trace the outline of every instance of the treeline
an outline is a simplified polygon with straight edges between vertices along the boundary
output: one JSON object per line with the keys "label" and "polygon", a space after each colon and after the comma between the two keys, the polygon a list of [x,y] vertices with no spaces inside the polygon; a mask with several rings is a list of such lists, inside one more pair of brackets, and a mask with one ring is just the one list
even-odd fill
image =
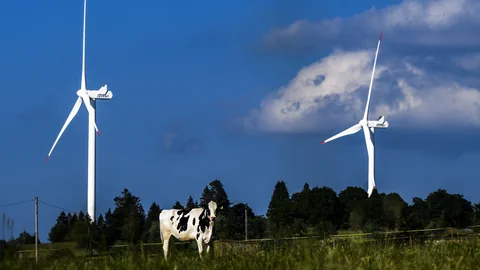
{"label": "treeline", "polygon": [[477,215],[480,211],[480,204],[473,204],[458,194],[450,194],[443,188],[429,194],[425,200],[417,197],[413,198],[412,204],[408,205],[398,193],[379,193],[375,189],[369,199],[366,191],[359,187],[348,187],[337,195],[335,191],[328,187],[315,187],[311,189],[306,183],[301,192],[295,193],[290,197],[288,190],[284,182],[280,181],[276,184],[267,213],[268,221],[271,235],[303,235],[314,234],[318,235],[333,234],[340,230],[351,230],[367,232],[390,231],[400,231],[417,229],[440,228],[449,227],[464,228],[471,225],[478,224]]}
{"label": "treeline", "polygon": [[[206,186],[198,203],[189,196],[184,207],[178,200],[173,206],[164,207],[179,209],[186,208],[205,207],[210,200],[216,201],[218,206],[214,235],[214,239],[245,239],[245,211],[248,219],[248,239],[278,237],[334,234],[339,230],[372,231],[395,231],[413,229],[448,227],[457,227],[461,228],[479,223],[477,217],[480,212],[480,204],[473,204],[458,194],[450,194],[442,189],[430,193],[425,200],[415,197],[410,206],[396,193],[380,194],[375,190],[369,199],[364,189],[357,187],[348,187],[337,195],[333,189],[326,187],[317,187],[311,188],[306,183],[301,191],[290,195],[284,181],[277,182],[272,195],[266,216],[257,215],[244,203],[231,204],[220,180],[214,180]],[[49,234],[49,241],[54,242],[73,241],[88,250],[105,250],[111,245],[124,243],[135,244],[142,242],[160,242],[158,218],[161,208],[158,204],[152,202],[146,214],[139,198],[125,188],[118,197],[114,198],[115,208],[99,216],[96,222],[91,223],[89,217],[82,212],[70,213],[61,212]]]}

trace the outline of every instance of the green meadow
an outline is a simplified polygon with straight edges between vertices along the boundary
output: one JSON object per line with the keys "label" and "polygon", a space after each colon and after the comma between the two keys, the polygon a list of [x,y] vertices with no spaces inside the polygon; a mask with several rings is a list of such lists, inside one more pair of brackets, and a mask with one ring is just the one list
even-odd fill
{"label": "green meadow", "polygon": [[234,249],[231,244],[228,248],[217,246],[210,256],[200,259],[193,243],[173,248],[169,260],[165,261],[161,253],[161,246],[156,246],[154,252],[147,252],[147,250],[125,249],[114,254],[106,254],[95,257],[76,256],[73,251],[69,252],[63,252],[68,247],[57,247],[56,251],[43,251],[37,266],[32,258],[9,260],[8,258],[0,265],[1,269],[263,269],[410,269],[478,269],[480,261],[480,242],[475,239],[468,240],[451,240],[429,241],[421,243],[366,242],[350,240],[346,241],[340,241],[335,244],[321,240],[298,241],[269,248],[265,246],[253,245]]}

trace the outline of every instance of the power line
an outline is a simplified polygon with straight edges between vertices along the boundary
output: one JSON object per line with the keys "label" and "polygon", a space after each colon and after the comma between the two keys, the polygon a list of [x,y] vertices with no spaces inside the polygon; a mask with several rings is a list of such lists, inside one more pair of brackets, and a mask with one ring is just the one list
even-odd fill
{"label": "power line", "polygon": [[0,205],[0,207],[7,207],[21,204],[28,203],[34,201],[34,199],[30,199],[30,200],[19,202],[13,203],[2,205]]}
{"label": "power line", "polygon": [[70,210],[62,207],[51,204],[40,200],[37,200],[41,203],[51,207],[59,209],[65,211],[70,212],[74,212]]}
{"label": "power line", "polygon": [[[0,208],[12,206],[28,203],[32,202],[36,199],[31,199],[29,200],[18,202],[8,204],[0,205]],[[74,212],[70,210],[63,207],[58,206],[44,201],[39,200],[39,202],[51,207],[53,207],[62,210],[70,212]]]}

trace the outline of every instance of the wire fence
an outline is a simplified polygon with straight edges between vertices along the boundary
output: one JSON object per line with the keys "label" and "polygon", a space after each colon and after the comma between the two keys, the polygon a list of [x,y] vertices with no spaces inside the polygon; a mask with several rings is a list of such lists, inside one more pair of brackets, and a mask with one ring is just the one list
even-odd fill
{"label": "wire fence", "polygon": [[[314,242],[334,246],[352,242],[352,241],[366,243],[370,242],[394,244],[414,245],[423,244],[431,242],[434,243],[442,241],[460,241],[480,238],[480,225],[461,229],[448,227],[449,228],[440,228],[387,232],[359,233],[351,233],[331,235],[316,235],[296,237],[252,239],[246,240],[217,240],[213,241],[213,247],[216,255],[221,255],[232,251],[249,250],[265,251],[292,246],[297,244],[310,243]],[[142,243],[133,249],[140,249],[142,253],[157,254],[162,254],[162,242],[154,243]],[[197,247],[196,241],[192,241],[186,242],[175,241],[169,245],[175,245],[174,249],[178,251],[196,251]],[[127,249],[132,250],[131,246],[123,244],[111,246],[109,251],[114,253],[121,252]]]}
{"label": "wire fence", "polygon": [[[305,246],[310,247],[317,245],[328,245],[333,247],[353,242],[362,243],[380,243],[384,244],[421,245],[429,243],[433,244],[446,241],[466,241],[480,238],[480,225],[460,229],[456,228],[440,228],[387,232],[359,233],[350,233],[331,235],[316,235],[296,237],[252,239],[246,240],[217,240],[213,241],[212,249],[215,256],[222,256],[234,252],[250,251],[261,252],[266,252],[284,248],[306,244]],[[87,259],[98,259],[105,256],[114,256],[123,254],[126,252],[133,252],[150,256],[163,256],[162,242],[156,242],[154,243],[143,243],[134,246],[126,244],[119,244],[110,246],[108,251],[97,254],[98,255]],[[76,256],[85,256],[85,252],[75,248],[75,244],[71,243],[60,243],[56,244],[43,244],[39,250],[40,255],[58,251],[61,252],[69,248]],[[197,245],[196,241],[182,242],[174,239],[170,244],[170,250],[176,253],[190,253],[195,254],[197,251]],[[32,248],[18,250],[19,256],[30,258],[34,257],[35,250]]]}
{"label": "wire fence", "polygon": [[[263,250],[275,249],[280,247],[289,246],[306,241],[311,242],[318,242],[335,246],[349,241],[364,242],[373,242],[414,245],[415,244],[423,244],[428,242],[451,241],[459,241],[479,238],[480,234],[480,225],[476,225],[461,229],[451,227],[387,232],[355,233],[349,233],[330,235],[313,235],[296,237],[278,238],[271,238],[240,240],[213,240],[213,248],[221,253],[233,250],[245,249],[249,249],[253,248]],[[134,247],[127,244],[118,244],[109,247],[109,254],[119,253],[132,249],[151,254],[160,254],[163,252],[162,248],[163,242],[157,242],[153,243],[142,243]],[[185,251],[189,250],[191,251],[196,250],[196,241],[183,242],[175,240],[169,244],[175,249]],[[57,245],[47,244],[42,246],[39,250],[40,253],[48,252],[65,249],[65,247]],[[68,209],[39,199],[37,203],[53,208],[68,212],[75,212]],[[0,208],[11,207],[28,203],[34,203],[34,199],[31,199],[12,203],[0,205]],[[29,257],[36,252],[33,248],[19,249],[19,253]],[[68,249],[74,249],[71,245]]]}

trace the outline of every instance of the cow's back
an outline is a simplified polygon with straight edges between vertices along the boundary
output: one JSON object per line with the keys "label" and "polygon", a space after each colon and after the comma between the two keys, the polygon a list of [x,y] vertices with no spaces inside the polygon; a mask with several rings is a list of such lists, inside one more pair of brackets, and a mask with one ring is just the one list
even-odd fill
{"label": "cow's back", "polygon": [[159,221],[160,223],[161,233],[164,232],[169,233],[177,238],[177,239],[185,241],[195,239],[196,232],[199,222],[199,216],[203,210],[202,208],[195,208],[190,210],[179,210],[173,209],[163,210],[160,214]]}

